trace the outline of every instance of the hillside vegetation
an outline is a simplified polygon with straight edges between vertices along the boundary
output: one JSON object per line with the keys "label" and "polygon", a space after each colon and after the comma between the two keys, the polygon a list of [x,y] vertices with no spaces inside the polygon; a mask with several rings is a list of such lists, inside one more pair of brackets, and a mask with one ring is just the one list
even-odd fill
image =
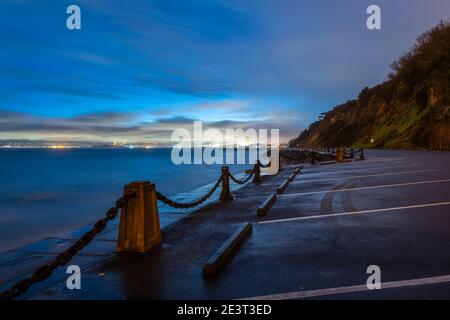
{"label": "hillside vegetation", "polygon": [[337,106],[327,113],[322,114],[321,120],[312,124],[296,138],[290,141],[290,146],[320,146],[324,147],[345,146],[380,148],[413,149],[450,150],[450,21],[442,22],[431,30],[420,36],[412,49],[391,65],[392,71],[385,82],[371,88],[364,88],[356,99]]}

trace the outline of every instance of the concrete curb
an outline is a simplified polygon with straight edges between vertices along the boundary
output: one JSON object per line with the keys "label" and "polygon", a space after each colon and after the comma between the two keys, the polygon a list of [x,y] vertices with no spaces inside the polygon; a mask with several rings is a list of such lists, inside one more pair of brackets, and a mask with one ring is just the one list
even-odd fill
{"label": "concrete curb", "polygon": [[280,194],[284,192],[288,186],[289,185],[289,181],[288,179],[286,180],[278,187],[276,191],[277,191],[277,194]]}
{"label": "concrete curb", "polygon": [[252,223],[247,223],[240,226],[220,247],[207,261],[203,266],[203,278],[213,277],[219,274],[220,272],[228,263],[247,237],[252,231]]}
{"label": "concrete curb", "polygon": [[270,209],[272,207],[276,200],[276,194],[274,193],[269,196],[257,210],[257,215],[260,216],[265,216]]}
{"label": "concrete curb", "polygon": [[329,165],[334,164],[337,162],[335,161],[327,161],[325,162],[320,162],[319,165]]}

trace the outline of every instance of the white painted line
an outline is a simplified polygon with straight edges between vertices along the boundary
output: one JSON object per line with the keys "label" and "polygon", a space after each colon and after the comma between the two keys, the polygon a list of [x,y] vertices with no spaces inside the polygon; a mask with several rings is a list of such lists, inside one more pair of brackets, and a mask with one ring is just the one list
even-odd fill
{"label": "white painted line", "polygon": [[327,168],[322,167],[318,168],[318,171],[312,172],[312,174],[321,173],[325,173],[329,172],[334,173],[341,173],[352,172],[356,170],[367,170],[374,171],[372,170],[391,169],[402,168],[411,167],[415,167],[422,166],[422,164],[407,164],[403,165],[399,165],[379,166],[378,167],[370,166],[368,169],[367,166],[361,167],[352,167],[354,168],[346,167],[349,169],[345,170],[336,170],[331,167],[327,167]]}
{"label": "white painted line", "polygon": [[[335,165],[355,165],[372,164],[381,163],[379,164],[386,163],[393,163],[397,164],[401,163],[405,161],[405,159],[392,159],[381,160],[373,159],[361,161],[357,159],[359,158],[357,157],[352,161],[336,162]],[[333,160],[329,160],[331,161],[335,161],[334,158]],[[344,159],[347,160],[352,160],[350,159]]]}
{"label": "white painted line", "polygon": [[323,179],[302,180],[297,180],[292,182],[292,184],[302,184],[312,182],[333,181],[333,180],[352,179],[363,178],[374,177],[387,176],[396,175],[409,174],[414,173],[427,172],[438,171],[438,169],[426,169],[428,170],[423,170],[405,171],[401,172],[385,173],[380,174],[362,175],[344,177],[340,177]]}
{"label": "white painted line", "polygon": [[[363,170],[366,171],[374,171],[384,169],[388,169],[403,168],[412,167],[423,166],[420,164],[410,164],[412,165],[393,166],[381,167],[369,168],[371,169],[363,168],[353,168],[346,170],[340,170],[336,171],[332,170],[314,171],[316,172],[307,171],[307,173],[302,173],[302,176],[308,175],[314,175],[318,174],[323,175],[329,173],[337,174],[340,173],[346,173]],[[260,185],[265,186],[273,185],[277,185],[280,183],[273,183],[269,182],[271,183],[263,183]],[[441,170],[445,170],[442,167]],[[436,170],[438,169],[433,169]]]}
{"label": "white painted line", "polygon": [[389,173],[375,174],[365,175],[361,175],[345,177],[332,178],[322,179],[307,180],[301,181],[298,180],[293,182],[295,183],[293,184],[298,183],[316,182],[325,181],[337,180],[348,179],[366,178],[371,177],[379,177],[384,176],[399,175],[415,173],[426,172],[439,171],[436,169],[429,169],[425,170],[420,170],[406,171]]}
{"label": "white painted line", "polygon": [[305,291],[300,291],[253,297],[238,299],[241,300],[281,300],[296,299],[317,297],[331,295],[370,291],[377,291],[385,289],[408,287],[422,285],[429,285],[450,282],[450,275],[438,276],[421,278],[406,280],[386,282],[381,282],[381,289],[369,290],[366,284],[362,285],[321,289]]}
{"label": "white painted line", "polygon": [[421,208],[450,205],[450,202],[441,202],[439,203],[421,204],[415,205],[396,207],[377,209],[356,211],[350,212],[344,212],[331,214],[327,214],[308,216],[297,217],[282,219],[263,221],[257,222],[257,224],[269,224],[283,222],[297,221],[304,220],[321,219],[339,216],[346,216],[359,214],[372,213],[392,211],[397,211],[410,209]]}
{"label": "white painted line", "polygon": [[[395,161],[403,161],[406,159],[402,157],[391,158],[383,157],[372,157],[369,159],[364,160],[364,162],[378,162]],[[358,159],[358,157],[355,153],[355,159]]]}
{"label": "white painted line", "polygon": [[341,189],[331,190],[316,191],[297,193],[292,193],[284,194],[279,196],[280,198],[284,197],[288,197],[313,194],[326,193],[340,192],[360,190],[375,189],[386,188],[406,186],[412,185],[429,184],[435,183],[450,182],[450,179],[442,179],[438,180],[433,180],[421,181],[405,183],[392,184],[382,185],[363,187],[358,187]]}

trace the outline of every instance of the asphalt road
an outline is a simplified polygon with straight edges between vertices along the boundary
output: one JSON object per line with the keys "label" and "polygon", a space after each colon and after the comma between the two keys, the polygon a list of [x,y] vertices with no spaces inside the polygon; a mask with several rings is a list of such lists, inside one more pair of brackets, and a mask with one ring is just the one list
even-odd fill
{"label": "asphalt road", "polygon": [[[250,184],[236,192],[233,202],[212,204],[164,229],[162,246],[147,254],[110,254],[82,269],[82,290],[68,290],[62,278],[49,280],[26,298],[39,299],[234,299],[247,298],[270,299],[450,299],[450,152],[395,151],[374,151],[366,151],[367,160],[337,164],[306,166],[278,199],[266,217],[256,217],[256,209],[294,169],[285,167],[277,176],[268,177],[259,185]],[[202,265],[242,222],[253,222],[253,232],[229,264],[217,278],[206,280],[202,278]],[[380,266],[381,274],[381,290],[369,290],[365,284],[369,275],[366,271],[370,265]]]}

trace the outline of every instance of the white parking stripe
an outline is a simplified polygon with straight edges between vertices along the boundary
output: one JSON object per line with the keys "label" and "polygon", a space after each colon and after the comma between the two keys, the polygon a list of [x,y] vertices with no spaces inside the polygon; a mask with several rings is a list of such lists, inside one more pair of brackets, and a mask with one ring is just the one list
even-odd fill
{"label": "white parking stripe", "polygon": [[388,162],[397,161],[403,161],[406,159],[404,158],[398,158],[400,157],[394,158],[378,157],[368,159],[363,161],[366,162],[385,162],[390,161]]}
{"label": "white parking stripe", "polygon": [[[382,166],[376,167],[374,166],[366,167],[350,168],[346,170],[335,171],[331,168],[333,167],[322,168],[318,168],[322,171],[318,171],[314,173],[329,172],[337,173],[342,172],[347,172],[355,170],[369,170],[390,169],[402,168],[411,167],[419,167],[423,165],[420,163],[413,163],[411,164],[396,165]],[[307,168],[310,169],[312,168]]]}
{"label": "white parking stripe", "polygon": [[426,170],[420,170],[406,171],[387,173],[376,174],[362,175],[352,176],[322,179],[307,180],[301,181],[295,181],[296,183],[301,182],[301,183],[314,182],[329,181],[333,180],[350,179],[364,178],[371,177],[379,177],[384,176],[399,175],[415,173],[426,172],[439,171],[436,169],[428,169]]}
{"label": "white parking stripe", "polygon": [[[340,173],[351,172],[357,170],[367,170],[374,171],[372,170],[391,169],[402,168],[411,167],[415,167],[422,166],[422,164],[405,164],[403,165],[391,165],[387,166],[383,165],[378,167],[374,166],[366,167],[368,166],[351,168],[349,166],[347,170],[335,170],[335,169],[331,167],[323,168],[322,167],[317,170],[319,171],[315,171],[310,174],[327,173],[329,172],[334,173]],[[308,169],[308,170],[312,169],[311,167],[306,169]]]}
{"label": "white parking stripe", "polygon": [[442,179],[438,180],[433,180],[421,181],[405,183],[392,184],[361,187],[347,188],[343,189],[329,190],[313,191],[309,192],[295,193],[290,193],[276,196],[280,198],[285,197],[289,197],[305,195],[324,193],[338,192],[353,191],[360,190],[375,189],[386,188],[406,186],[413,185],[429,184],[436,183],[450,182],[450,179]]}
{"label": "white parking stripe", "polygon": [[[309,175],[313,175],[318,174],[322,175],[328,173],[338,174],[339,173],[347,173],[351,172],[364,170],[365,171],[374,171],[384,169],[388,169],[403,168],[412,167],[423,166],[420,164],[410,164],[412,165],[392,166],[385,167],[365,168],[356,168],[345,170],[340,170],[336,171],[332,170],[327,170],[311,172],[309,167],[308,169],[307,167],[308,172],[306,173],[302,173],[302,175],[306,174]],[[275,183],[270,182],[266,183],[262,183],[261,185],[263,186],[274,185],[279,185],[279,183]],[[432,170],[436,170],[438,169],[434,169]],[[313,181],[315,180],[311,180],[309,181]]]}
{"label": "white parking stripe", "polygon": [[296,299],[316,297],[339,294],[369,291],[376,291],[386,289],[406,287],[422,285],[429,285],[450,282],[450,275],[441,275],[443,276],[438,276],[406,280],[387,282],[381,282],[381,289],[375,290],[369,290],[366,285],[360,285],[313,290],[292,292],[277,294],[253,297],[245,298],[238,300],[279,300]]}
{"label": "white parking stripe", "polygon": [[379,174],[359,175],[355,176],[339,177],[322,179],[302,180],[296,180],[290,183],[292,184],[303,183],[316,182],[329,181],[347,179],[354,179],[361,178],[376,177],[385,176],[398,175],[415,173],[426,172],[439,171],[436,169],[429,169],[425,170],[421,170],[405,171],[401,172],[383,173]]}
{"label": "white parking stripe", "polygon": [[268,224],[284,222],[293,221],[307,220],[318,219],[322,219],[339,216],[344,216],[360,214],[382,212],[393,211],[397,211],[410,209],[430,207],[450,205],[450,202],[441,202],[439,203],[421,204],[415,205],[396,207],[387,208],[379,209],[365,210],[349,212],[344,212],[331,214],[327,214],[308,216],[297,217],[281,219],[264,221],[257,222],[257,224]]}

